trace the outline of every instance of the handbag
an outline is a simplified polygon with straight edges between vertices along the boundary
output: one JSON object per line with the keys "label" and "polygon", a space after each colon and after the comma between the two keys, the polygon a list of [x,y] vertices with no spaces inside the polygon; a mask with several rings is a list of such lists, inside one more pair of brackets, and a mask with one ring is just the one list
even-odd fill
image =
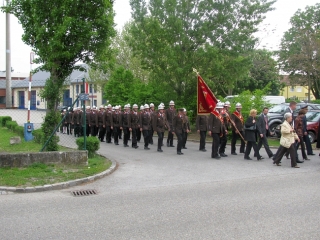
{"label": "handbag", "polygon": [[256,131],[256,124],[253,125],[249,127],[244,126],[244,130],[249,131]]}
{"label": "handbag", "polygon": [[280,145],[286,148],[290,148],[291,144],[292,144],[291,141],[286,138],[285,138],[282,136],[281,135],[280,141]]}

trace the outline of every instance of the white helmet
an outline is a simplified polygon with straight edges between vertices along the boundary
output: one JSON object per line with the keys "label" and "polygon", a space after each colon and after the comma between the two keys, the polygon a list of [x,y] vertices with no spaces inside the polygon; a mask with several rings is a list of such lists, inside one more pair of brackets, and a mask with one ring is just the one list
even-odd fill
{"label": "white helmet", "polygon": [[133,104],[133,108],[138,108],[138,105],[137,104]]}
{"label": "white helmet", "polygon": [[231,106],[229,101],[226,101],[224,105],[225,106],[230,107]]}
{"label": "white helmet", "polygon": [[109,104],[108,103],[107,108],[112,108],[112,106],[113,105]]}
{"label": "white helmet", "polygon": [[154,105],[153,103],[150,103],[150,108],[155,106]]}
{"label": "white helmet", "polygon": [[176,105],[173,103],[175,102],[171,100],[169,104],[171,106],[172,105]]}
{"label": "white helmet", "polygon": [[186,108],[184,108],[184,112],[187,112]]}
{"label": "white helmet", "polygon": [[89,110],[90,108],[90,106],[87,106],[86,109]]}
{"label": "white helmet", "polygon": [[149,105],[147,104],[145,104],[144,107],[145,109],[149,109]]}
{"label": "white helmet", "polygon": [[128,103],[127,106],[129,108],[132,106]]}
{"label": "white helmet", "polygon": [[119,110],[119,106],[115,106],[114,110],[115,108],[115,110]]}
{"label": "white helmet", "polygon": [[144,110],[144,106],[142,104],[140,107],[140,110]]}
{"label": "white helmet", "polygon": [[164,106],[160,104],[158,107],[158,110],[163,110],[164,108]]}
{"label": "white helmet", "polygon": [[218,102],[216,106],[217,109],[222,109],[224,106],[225,105],[221,102]]}
{"label": "white helmet", "polygon": [[242,108],[242,107],[241,103],[237,103],[236,106],[236,108]]}
{"label": "white helmet", "polygon": [[101,104],[99,108],[100,109],[104,108],[103,104],[102,106]]}
{"label": "white helmet", "polygon": [[164,103],[161,102],[160,105],[163,105],[161,106],[165,107]]}

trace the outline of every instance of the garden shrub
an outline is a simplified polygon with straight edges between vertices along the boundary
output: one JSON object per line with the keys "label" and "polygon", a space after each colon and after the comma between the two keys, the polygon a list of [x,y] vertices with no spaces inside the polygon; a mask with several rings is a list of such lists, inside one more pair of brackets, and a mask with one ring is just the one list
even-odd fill
{"label": "garden shrub", "polygon": [[15,130],[15,129],[18,125],[16,121],[6,121],[5,126],[9,129],[13,131]]}
{"label": "garden shrub", "polygon": [[44,142],[44,134],[41,129],[38,129],[34,130],[32,134],[33,134],[34,140],[36,143],[43,144]]}
{"label": "garden shrub", "polygon": [[[99,151],[100,146],[100,142],[98,138],[96,137],[87,137],[86,140],[86,149],[88,152],[88,156],[91,157],[95,154],[98,149]],[[81,138],[77,138],[76,143],[78,147],[78,150],[83,150],[84,144],[84,139],[83,137]]]}
{"label": "garden shrub", "polygon": [[0,119],[0,125],[4,127],[5,125],[6,127],[6,122],[8,121],[12,121],[12,118],[9,116],[1,116]]}

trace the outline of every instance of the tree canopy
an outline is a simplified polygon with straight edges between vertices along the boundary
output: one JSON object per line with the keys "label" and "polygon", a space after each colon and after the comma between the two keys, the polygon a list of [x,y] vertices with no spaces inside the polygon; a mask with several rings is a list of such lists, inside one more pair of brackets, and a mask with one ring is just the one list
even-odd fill
{"label": "tree canopy", "polygon": [[280,49],[278,53],[279,57],[279,63],[282,70],[290,74],[290,79],[293,84],[298,82],[301,85],[310,85],[312,93],[313,93],[317,100],[320,98],[320,24],[320,5],[319,3],[313,6],[308,6],[304,11],[299,9],[292,17],[290,21],[292,27],[287,31],[285,32],[280,45]]}

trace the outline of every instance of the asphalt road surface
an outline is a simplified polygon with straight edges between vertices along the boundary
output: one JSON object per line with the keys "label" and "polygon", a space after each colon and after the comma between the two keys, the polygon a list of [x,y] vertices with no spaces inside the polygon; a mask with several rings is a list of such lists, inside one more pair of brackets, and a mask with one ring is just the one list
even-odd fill
{"label": "asphalt road surface", "polygon": [[[101,143],[100,154],[119,162],[119,167],[113,174],[90,184],[64,190],[27,194],[3,193],[0,197],[0,239],[229,239],[320,239],[319,223],[320,219],[320,165],[318,156],[312,156],[310,161],[300,164],[300,169],[290,168],[290,160],[283,159],[281,167],[275,167],[270,159],[247,161],[243,159],[243,155],[233,156],[220,160],[210,159],[210,152],[199,152],[197,143],[188,142],[183,156],[177,156],[175,148],[163,147],[164,153],[156,153],[156,146],[152,145],[149,151],[143,150],[141,142],[139,149],[126,148],[111,144]],[[98,195],[82,197],[72,197],[71,190],[97,189]],[[62,144],[74,147],[74,137],[64,135]],[[264,157],[268,156],[262,148],[261,152]],[[226,153],[230,153],[229,147]]]}

